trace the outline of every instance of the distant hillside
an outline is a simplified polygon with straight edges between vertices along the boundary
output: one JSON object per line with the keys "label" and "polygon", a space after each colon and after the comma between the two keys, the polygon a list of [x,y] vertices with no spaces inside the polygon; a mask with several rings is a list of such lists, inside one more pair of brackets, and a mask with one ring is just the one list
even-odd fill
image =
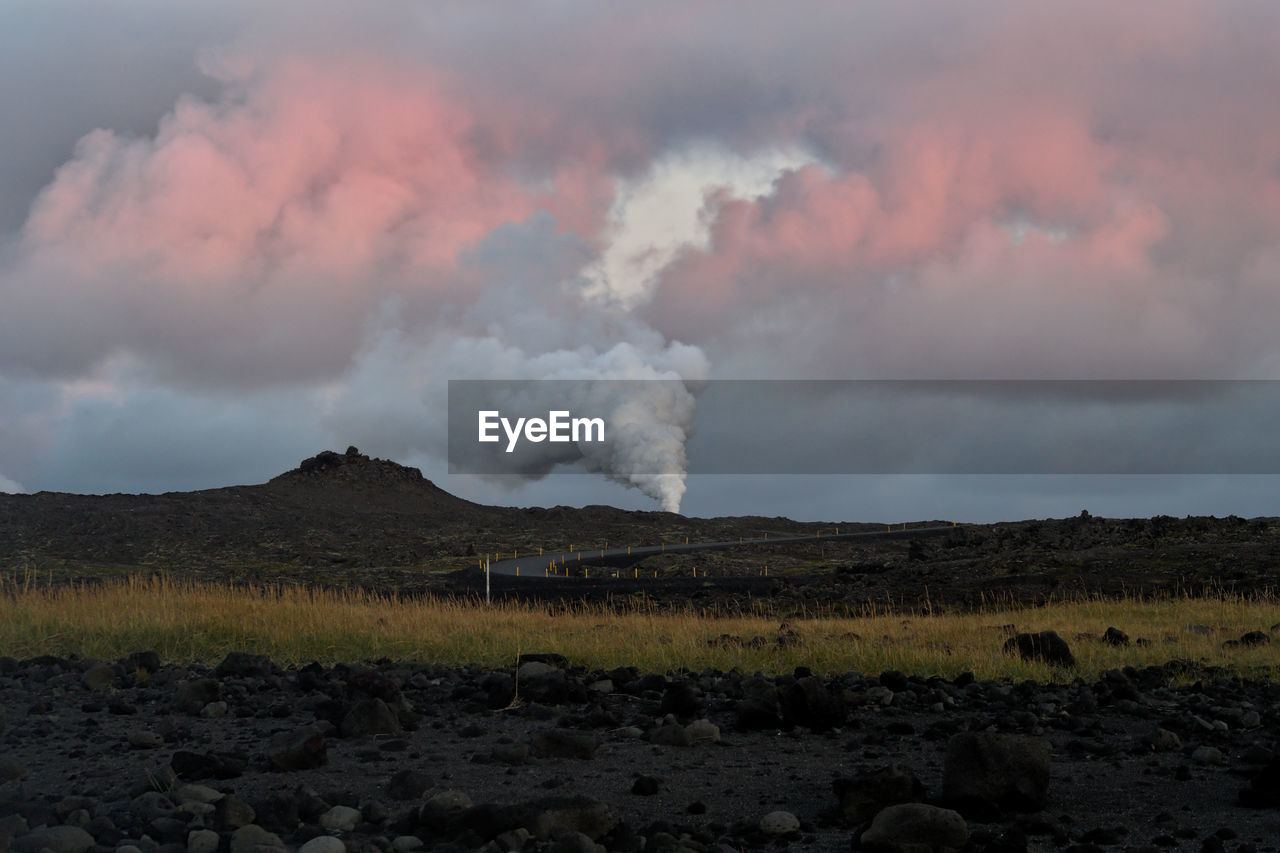
{"label": "distant hillside", "polygon": [[[152,495],[83,495],[43,492],[32,495],[0,495],[0,568],[63,566],[232,570],[252,568],[421,567],[450,560],[462,566],[467,556],[492,551],[574,544],[581,547],[604,541],[656,541],[657,535],[715,537],[735,531],[745,520],[700,520],[659,512],[631,512],[609,507],[522,509],[480,505],[452,495],[422,476],[420,470],[362,454],[354,447],[343,453],[324,451],[264,484]],[[815,527],[782,519],[763,520],[771,530],[792,531]]]}

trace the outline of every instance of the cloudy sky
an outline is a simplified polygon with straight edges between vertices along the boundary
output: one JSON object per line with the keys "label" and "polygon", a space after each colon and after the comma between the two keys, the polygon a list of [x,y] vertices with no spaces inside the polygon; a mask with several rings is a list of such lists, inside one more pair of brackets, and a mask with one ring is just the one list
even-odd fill
{"label": "cloudy sky", "polygon": [[[553,476],[517,488],[445,473],[443,409],[448,378],[1201,379],[1280,378],[1280,7],[1249,0],[866,2],[405,3],[8,0],[0,10],[0,490],[163,491],[262,481],[325,448],[360,450],[415,465],[448,489],[487,502],[658,504],[619,475]],[[1278,514],[1276,477],[689,477],[681,509],[699,515],[739,512],[829,519],[942,517],[975,520],[1069,514]],[[728,426],[693,422],[702,437]]]}

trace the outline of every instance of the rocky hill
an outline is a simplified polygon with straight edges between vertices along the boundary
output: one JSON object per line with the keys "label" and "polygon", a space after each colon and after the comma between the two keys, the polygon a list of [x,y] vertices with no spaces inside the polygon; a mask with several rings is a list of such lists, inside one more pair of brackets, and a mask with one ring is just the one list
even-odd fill
{"label": "rocky hill", "polygon": [[[7,572],[126,571],[133,568],[176,569],[202,577],[255,577],[304,569],[310,579],[337,580],[331,569],[384,567],[429,568],[468,565],[476,554],[577,543],[581,547],[613,538],[615,542],[663,536],[725,537],[750,519],[704,520],[657,512],[635,512],[600,506],[521,509],[480,505],[452,495],[424,477],[418,469],[362,454],[353,446],[344,453],[324,451],[264,484],[160,494],[85,495],[43,492],[31,495],[0,494],[0,569]],[[778,519],[768,521],[780,532],[802,531],[814,526]]]}

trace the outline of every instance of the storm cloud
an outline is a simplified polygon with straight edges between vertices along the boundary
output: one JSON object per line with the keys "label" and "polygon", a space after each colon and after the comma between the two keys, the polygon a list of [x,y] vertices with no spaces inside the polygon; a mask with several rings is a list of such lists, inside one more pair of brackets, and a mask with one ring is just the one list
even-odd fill
{"label": "storm cloud", "polygon": [[[443,477],[445,384],[449,378],[1214,379],[1277,378],[1280,356],[1280,120],[1269,102],[1280,87],[1280,8],[1248,2],[1033,3],[987,0],[964,4],[558,3],[513,8],[462,3],[121,3],[7,4],[0,26],[0,489],[153,490],[262,480],[326,446],[360,448],[422,467],[448,487],[484,499],[650,504],[602,481],[542,482],[509,494],[483,482]],[[747,510],[720,479],[689,485],[686,511]],[[780,486],[755,512],[812,514],[814,502]],[[990,514],[1046,505],[1001,480]],[[872,488],[898,515],[921,503],[902,482]],[[845,516],[847,485],[827,484],[829,517]],[[1134,512],[1164,511],[1158,487],[1131,501]],[[701,436],[732,425],[696,423]]]}

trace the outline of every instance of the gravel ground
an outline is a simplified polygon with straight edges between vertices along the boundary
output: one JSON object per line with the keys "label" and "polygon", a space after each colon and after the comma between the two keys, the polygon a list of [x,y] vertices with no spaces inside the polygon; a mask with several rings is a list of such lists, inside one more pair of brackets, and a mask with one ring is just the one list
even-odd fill
{"label": "gravel ground", "polygon": [[825,679],[804,672],[774,678],[714,672],[655,675],[628,669],[588,673],[552,656],[526,655],[518,672],[388,662],[283,669],[260,657],[233,653],[215,669],[163,663],[150,652],[113,662],[45,658],[0,663],[0,851],[74,853],[132,847],[145,853],[261,853],[278,848],[318,853],[428,849],[549,850],[884,850],[1136,850],[1275,851],[1280,841],[1280,767],[1275,763],[1280,685],[1173,662],[1165,667],[1111,672],[1095,683],[1013,684],[850,673]]}

